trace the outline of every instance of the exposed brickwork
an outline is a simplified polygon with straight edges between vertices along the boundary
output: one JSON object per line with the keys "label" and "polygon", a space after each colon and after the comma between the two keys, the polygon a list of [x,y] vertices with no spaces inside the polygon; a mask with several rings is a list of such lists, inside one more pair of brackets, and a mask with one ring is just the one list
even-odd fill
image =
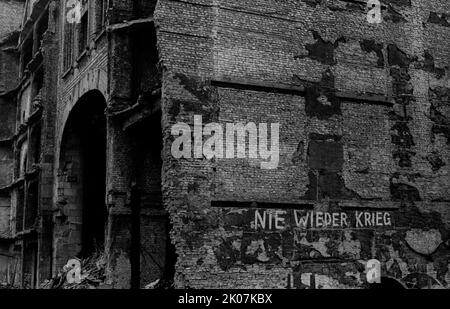
{"label": "exposed brickwork", "polygon": [[[163,285],[190,288],[366,288],[365,261],[380,259],[383,274],[408,287],[450,286],[449,254],[450,194],[449,112],[450,80],[449,3],[445,0],[397,0],[384,3],[382,24],[368,24],[364,1],[328,0],[170,0],[148,1],[110,0],[107,7],[93,1],[87,1],[87,36],[80,26],[68,29],[65,2],[37,0],[33,8],[27,0],[28,9],[22,31],[1,44],[11,49],[0,54],[0,109],[7,112],[0,115],[0,250],[9,256],[0,260],[0,279],[21,286],[35,286],[59,272],[68,259],[90,253],[94,239],[106,255],[108,288],[142,287],[160,278]],[[205,123],[279,123],[280,156],[276,169],[260,169],[263,159],[176,159],[171,155],[172,125],[180,121],[193,126],[195,114]],[[1,0],[0,26],[12,16],[20,16],[25,3]],[[9,34],[23,21],[18,17],[13,28],[0,28]],[[34,195],[35,186],[39,187],[37,199]]]}
{"label": "exposed brickwork", "polygon": [[18,30],[22,22],[22,18],[24,9],[24,1],[18,0],[11,0],[9,1],[2,1],[0,4],[0,40],[2,40],[9,34],[14,31]]}
{"label": "exposed brickwork", "polygon": [[[172,232],[178,255],[176,284],[180,287],[312,287],[311,275],[316,274],[315,287],[361,287],[366,285],[363,261],[377,257],[382,263],[382,273],[406,284],[411,273],[425,273],[448,287],[448,186],[448,109],[445,92],[448,87],[449,47],[445,17],[450,8],[446,1],[397,1],[383,11],[384,21],[379,26],[366,23],[364,7],[348,1],[206,1],[200,1],[159,1],[156,12],[159,49],[164,65],[163,120],[165,135],[164,202],[170,212],[174,228]],[[280,165],[276,170],[262,171],[256,161],[243,159],[210,161],[199,159],[174,161],[170,153],[170,127],[176,120],[192,124],[194,113],[217,122],[280,122]],[[228,216],[210,204],[217,200],[241,202],[296,203],[302,208],[312,204],[317,211],[337,211],[352,207],[391,210],[395,228],[330,231],[291,230],[270,232],[247,230],[252,222],[237,218],[232,229],[227,228]],[[409,229],[438,229],[441,237],[439,248],[428,255],[431,263],[423,259],[405,238]],[[274,88],[299,87],[304,93],[276,93]],[[231,82],[227,88],[210,86],[216,80]],[[402,223],[405,216],[413,220],[406,226]],[[205,89],[206,93],[199,96],[195,89]],[[256,82],[261,85],[258,90],[253,89]],[[385,98],[379,101],[370,98]]]}

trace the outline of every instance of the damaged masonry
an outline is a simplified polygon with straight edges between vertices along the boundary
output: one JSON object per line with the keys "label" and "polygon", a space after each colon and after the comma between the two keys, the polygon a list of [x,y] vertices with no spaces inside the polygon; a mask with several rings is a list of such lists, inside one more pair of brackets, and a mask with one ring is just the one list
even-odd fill
{"label": "damaged masonry", "polygon": [[[286,288],[291,289],[372,288],[366,279],[366,262],[375,259],[381,263],[381,287],[393,284],[405,288],[450,288],[450,115],[450,3],[445,0],[417,0],[391,1],[382,7],[383,22],[376,24],[367,23],[365,1],[343,0],[249,1],[201,0],[0,0],[0,287],[37,288],[71,288],[65,277],[71,260],[78,260],[83,278],[79,288]],[[175,157],[171,150],[177,137],[171,133],[178,123],[194,129],[185,136],[194,146],[208,141],[208,123],[225,129],[230,124],[254,124],[253,136],[249,126],[241,126],[241,136],[216,140],[210,151],[223,153],[214,157],[201,152]],[[276,130],[266,130],[266,145],[277,145],[277,152],[252,153],[248,144],[255,138],[260,124],[277,124]],[[197,119],[201,119],[200,135],[193,136]],[[260,168],[270,158],[275,164],[269,169]]]}

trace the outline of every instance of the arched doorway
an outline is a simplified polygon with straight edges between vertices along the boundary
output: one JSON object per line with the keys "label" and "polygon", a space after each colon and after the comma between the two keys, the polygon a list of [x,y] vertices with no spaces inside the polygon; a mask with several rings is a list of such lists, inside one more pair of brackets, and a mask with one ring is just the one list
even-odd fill
{"label": "arched doorway", "polygon": [[56,267],[62,267],[70,257],[87,257],[97,250],[101,250],[104,244],[105,236],[105,224],[107,216],[105,201],[106,173],[106,119],[104,111],[106,107],[106,100],[100,91],[93,90],[88,92],[79,99],[70,113],[65,126],[61,142],[58,173],[58,203],[59,211],[57,215],[55,239],[56,247]]}

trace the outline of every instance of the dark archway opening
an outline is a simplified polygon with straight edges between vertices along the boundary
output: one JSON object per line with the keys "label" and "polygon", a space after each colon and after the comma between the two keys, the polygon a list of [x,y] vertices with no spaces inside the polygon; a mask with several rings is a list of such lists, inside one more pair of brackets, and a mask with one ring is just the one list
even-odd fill
{"label": "dark archway opening", "polygon": [[105,238],[105,227],[107,212],[105,201],[106,179],[106,121],[105,112],[106,102],[101,92],[94,90],[82,96],[73,109],[67,122],[62,143],[60,161],[60,174],[61,178],[59,187],[64,198],[64,213],[70,228],[67,241],[71,250],[67,253],[82,258],[87,257],[97,251],[103,250]]}
{"label": "dark archway opening", "polygon": [[168,213],[163,206],[162,189],[162,161],[163,139],[161,127],[161,112],[159,111],[141,122],[128,129],[128,133],[133,143],[133,158],[134,166],[132,194],[132,223],[131,242],[132,288],[142,288],[159,280],[155,288],[167,288],[172,287],[175,273],[175,266],[177,258],[175,248],[171,242],[170,232],[172,228]]}
{"label": "dark archway opening", "polygon": [[81,129],[81,138],[82,162],[84,163],[83,182],[83,217],[82,240],[82,256],[88,256],[97,249],[103,246],[105,238],[105,225],[107,214],[105,202],[106,172],[106,121],[104,113],[104,106],[94,104],[93,108],[85,119],[85,124]]}

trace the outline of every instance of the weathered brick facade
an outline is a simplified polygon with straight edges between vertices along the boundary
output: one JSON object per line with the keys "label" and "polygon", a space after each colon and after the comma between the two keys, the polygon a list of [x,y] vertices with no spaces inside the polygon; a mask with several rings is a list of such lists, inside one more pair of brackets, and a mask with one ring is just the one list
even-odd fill
{"label": "weathered brick facade", "polygon": [[[159,1],[155,14],[158,31],[158,44],[164,68],[162,107],[165,142],[163,173],[164,200],[173,222],[172,237],[178,252],[176,283],[178,287],[266,287],[365,287],[364,262],[372,258],[381,260],[383,274],[409,286],[412,279],[429,276],[447,287],[449,282],[448,252],[449,194],[448,144],[449,30],[447,17],[450,7],[447,1],[384,1],[383,23],[368,24],[364,1]],[[280,123],[280,164],[276,170],[262,170],[251,160],[174,160],[170,154],[170,126],[177,121],[192,123],[193,114],[200,114],[211,122],[231,122]],[[391,214],[392,227],[366,227],[362,229],[296,229],[291,208],[328,212],[381,211]],[[280,209],[287,224],[279,230],[251,226],[255,217],[252,202],[261,207]]]}
{"label": "weathered brick facade", "polygon": [[[370,259],[380,260],[382,276],[406,287],[446,287],[450,286],[449,247],[450,201],[449,148],[450,70],[450,4],[445,0],[383,0],[381,24],[368,23],[366,0],[267,0],[263,1],[179,0],[139,1],[126,0],[80,1],[80,23],[69,24],[67,2],[38,0],[22,3],[24,14],[9,31],[15,31],[22,21],[21,31],[2,43],[0,82],[0,239],[0,280],[14,285],[36,286],[59,272],[72,257],[85,257],[97,250],[106,253],[107,284],[115,288],[142,287],[158,278],[179,288],[367,288],[365,264]],[[194,127],[194,116],[202,116],[203,125],[236,123],[279,124],[279,161],[276,169],[261,169],[261,159],[176,158],[171,154],[173,125],[182,122]],[[9,10],[15,1],[0,1]],[[18,50],[13,57],[5,47]]]}

